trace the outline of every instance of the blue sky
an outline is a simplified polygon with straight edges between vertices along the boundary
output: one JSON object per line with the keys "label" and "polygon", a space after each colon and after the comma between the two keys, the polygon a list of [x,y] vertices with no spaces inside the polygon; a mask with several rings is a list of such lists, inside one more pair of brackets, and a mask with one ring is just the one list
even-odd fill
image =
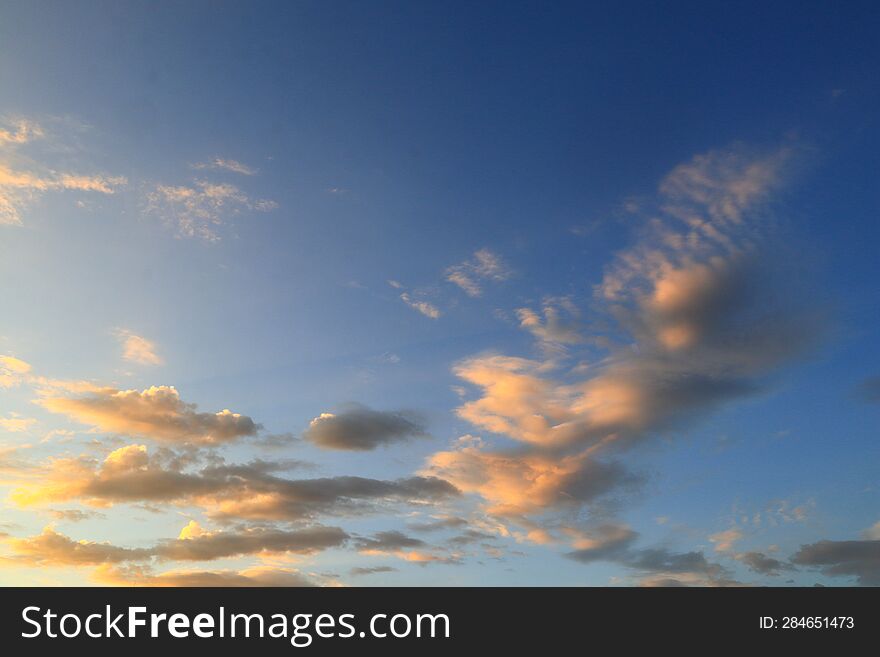
{"label": "blue sky", "polygon": [[296,584],[393,585],[880,584],[880,483],[876,473],[880,356],[877,345],[878,70],[877,9],[870,3],[613,3],[220,3],[0,2],[0,274],[4,308],[0,325],[0,582],[7,584]]}

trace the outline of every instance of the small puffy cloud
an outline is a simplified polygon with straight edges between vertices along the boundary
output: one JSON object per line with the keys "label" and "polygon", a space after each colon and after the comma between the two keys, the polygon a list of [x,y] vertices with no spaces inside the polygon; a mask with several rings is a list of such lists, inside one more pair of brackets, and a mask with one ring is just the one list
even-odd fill
{"label": "small puffy cloud", "polygon": [[752,571],[763,575],[777,576],[783,571],[788,571],[793,569],[792,564],[768,556],[764,553],[755,551],[751,551],[735,555],[736,559],[742,562]]}
{"label": "small puffy cloud", "polygon": [[638,534],[625,525],[606,523],[588,531],[582,531],[569,529],[566,533],[572,538],[572,547],[575,549],[566,556],[582,563],[611,559],[628,549],[637,538]]}
{"label": "small puffy cloud", "polygon": [[191,186],[178,186],[158,185],[146,194],[145,213],[158,215],[175,228],[179,237],[196,237],[211,241],[218,241],[220,236],[217,230],[231,218],[245,211],[267,212],[275,209],[279,206],[274,201],[253,199],[235,185],[224,183],[214,183],[204,180],[198,180]]}
{"label": "small puffy cloud", "polygon": [[733,548],[736,541],[740,540],[743,536],[742,532],[736,528],[732,528],[713,534],[708,537],[710,541],[715,544],[715,552],[730,552]]}
{"label": "small puffy cloud", "polygon": [[216,445],[255,435],[260,427],[250,417],[233,412],[227,409],[214,413],[202,413],[197,411],[195,405],[183,401],[174,386],[155,386],[142,390],[118,390],[110,388],[100,389],[83,396],[44,396],[39,403],[51,412],[62,414],[81,423],[93,426],[102,431],[176,444]]}
{"label": "small puffy cloud", "polygon": [[314,444],[325,449],[360,451],[374,450],[378,447],[405,441],[415,437],[423,437],[428,435],[420,418],[411,413],[400,411],[377,411],[361,406],[357,406],[336,414],[324,413],[312,420],[303,437]]}
{"label": "small puffy cloud", "polygon": [[21,383],[23,379],[32,369],[30,364],[12,356],[0,356],[0,388],[10,388]]}
{"label": "small puffy cloud", "polygon": [[209,161],[190,165],[195,169],[205,170],[203,169],[222,170],[248,176],[252,176],[256,174],[257,170],[242,163],[232,159],[221,158],[217,157]]}
{"label": "small puffy cloud", "polygon": [[466,261],[450,267],[446,270],[446,280],[458,286],[469,296],[478,297],[482,295],[482,283],[486,281],[500,282],[510,278],[512,272],[500,256],[487,249],[483,248],[475,252],[472,258]]}
{"label": "small puffy cloud", "polygon": [[415,298],[407,292],[405,292],[400,295],[400,299],[406,304],[419,312],[425,316],[434,319],[438,319],[442,313],[438,308],[429,302]]}
{"label": "small puffy cloud", "polygon": [[114,333],[121,343],[123,348],[123,358],[128,361],[144,365],[159,365],[163,362],[161,357],[157,353],[155,343],[126,329],[117,329]]}

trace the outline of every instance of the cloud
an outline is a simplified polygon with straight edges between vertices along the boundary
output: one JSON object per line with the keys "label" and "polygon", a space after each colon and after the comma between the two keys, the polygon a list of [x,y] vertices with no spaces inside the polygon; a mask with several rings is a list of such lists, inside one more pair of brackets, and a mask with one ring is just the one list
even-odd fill
{"label": "cloud", "polygon": [[177,540],[161,542],[153,550],[153,554],[159,558],[177,561],[204,561],[263,553],[282,553],[313,554],[326,549],[342,546],[348,539],[348,534],[338,527],[315,526],[302,529],[288,530],[260,527],[245,528],[237,531],[206,532],[196,523],[191,522],[184,530]]}
{"label": "cloud", "polygon": [[42,128],[36,123],[27,119],[20,118],[10,121],[6,121],[7,128],[0,127],[0,143],[24,144],[35,139],[42,138],[44,135]]}
{"label": "cloud", "polygon": [[355,547],[360,551],[367,554],[382,554],[390,552],[396,552],[406,548],[416,548],[423,547],[427,544],[422,540],[410,537],[398,531],[383,531],[376,534],[371,538],[361,538],[355,541]]}
{"label": "cloud", "polygon": [[819,567],[823,573],[829,576],[854,576],[861,586],[880,586],[880,540],[865,540],[851,540],[839,541],[825,540],[802,546],[791,560],[795,565]]}
{"label": "cloud", "polygon": [[434,519],[430,521],[417,523],[411,523],[408,525],[409,529],[419,532],[432,532],[444,529],[453,529],[466,526],[468,523],[465,519],[453,516],[451,517],[442,517]]}
{"label": "cloud", "polygon": [[62,509],[60,510],[49,510],[48,512],[50,516],[56,520],[64,522],[72,522],[72,523],[84,521],[93,518],[103,518],[104,515],[95,511],[85,511],[77,509]]}
{"label": "cloud", "polygon": [[380,573],[397,572],[396,568],[388,566],[377,566],[375,567],[355,567],[350,570],[350,574],[354,577]]}
{"label": "cloud", "polygon": [[381,480],[348,476],[305,479],[289,479],[276,476],[276,472],[290,468],[288,464],[257,461],[239,465],[209,465],[196,470],[186,468],[189,462],[166,450],[150,453],[144,445],[129,445],[111,452],[101,462],[85,457],[52,459],[40,469],[38,478],[20,482],[11,492],[10,499],[19,507],[76,500],[93,507],[105,507],[121,503],[158,503],[197,506],[211,517],[221,520],[303,520],[324,514],[353,515],[368,513],[385,504],[430,504],[454,498],[460,492],[448,482],[432,477],[412,477],[393,480]]}
{"label": "cloud", "polygon": [[184,587],[307,587],[316,586],[314,580],[295,569],[257,566],[238,571],[230,570],[172,570],[155,574],[149,568],[128,566],[122,567],[102,565],[93,573],[93,579],[102,585],[119,586]]}
{"label": "cloud", "polygon": [[468,295],[474,297],[479,297],[482,293],[481,282],[486,281],[500,282],[509,279],[512,274],[510,269],[499,256],[488,249],[484,248],[475,252],[471,259],[450,267],[446,271],[446,280],[458,286]]}
{"label": "cloud", "polygon": [[362,537],[355,541],[355,548],[363,554],[377,556],[391,556],[423,566],[433,563],[458,564],[461,558],[456,554],[449,555],[437,554],[435,549],[422,540],[408,536],[398,530],[377,532],[372,538]]}
{"label": "cloud", "polygon": [[633,484],[638,480],[616,463],[596,461],[587,453],[559,457],[551,454],[531,453],[510,453],[485,451],[478,446],[465,446],[455,450],[436,453],[429,458],[425,473],[444,479],[465,493],[477,493],[488,502],[487,512],[494,515],[512,517],[534,514],[553,508],[575,507],[594,500],[614,489],[627,484]]}
{"label": "cloud", "polygon": [[606,523],[586,532],[569,530],[569,535],[573,537],[572,546],[576,549],[566,555],[571,559],[583,563],[591,563],[595,561],[612,560],[626,551],[639,535],[627,526],[610,523]]}
{"label": "cloud", "polygon": [[338,414],[324,413],[312,420],[303,437],[314,444],[325,449],[360,451],[367,451],[391,444],[405,441],[413,437],[424,437],[428,435],[420,418],[404,411],[377,411],[361,406],[357,406]]}
{"label": "cloud", "polygon": [[198,413],[195,405],[183,401],[174,386],[153,386],[142,391],[102,388],[80,397],[58,396],[46,396],[38,402],[51,412],[65,415],[76,421],[93,426],[102,431],[180,445],[218,445],[256,434],[260,426],[249,417],[225,409],[215,413]]}
{"label": "cloud", "polygon": [[45,527],[40,535],[22,539],[12,538],[6,540],[17,561],[39,566],[84,566],[147,559],[150,555],[150,550],[123,548],[104,543],[85,541],[75,541],[64,535],[56,532],[52,527]]}
{"label": "cloud", "polygon": [[116,329],[115,334],[122,344],[123,348],[123,358],[128,361],[144,365],[161,365],[163,361],[160,356],[156,353],[156,347],[154,343],[126,329]]}
{"label": "cloud", "polygon": [[178,186],[158,185],[146,194],[145,213],[158,215],[174,226],[179,237],[197,237],[209,241],[217,241],[221,238],[217,230],[232,217],[244,211],[268,212],[277,208],[278,204],[270,200],[254,200],[236,186],[228,183],[214,183],[204,180],[198,180],[191,186]]}
{"label": "cloud", "polygon": [[248,527],[232,531],[206,531],[192,521],[175,540],[162,541],[149,548],[124,548],[105,543],[73,540],[47,526],[40,535],[26,538],[10,538],[6,540],[15,561],[40,566],[86,566],[106,563],[143,562],[153,559],[177,561],[205,561],[253,555],[288,554],[308,555],[343,545],[350,537],[338,527],[316,526],[291,530],[260,527]]}
{"label": "cloud", "polygon": [[127,184],[127,179],[122,176],[60,172],[30,160],[18,152],[33,141],[46,138],[46,134],[39,125],[26,119],[18,119],[7,123],[5,128],[0,122],[0,225],[22,225],[21,214],[27,206],[43,194],[53,191],[74,191],[93,192],[111,195]]}
{"label": "cloud", "polygon": [[27,431],[32,425],[36,423],[36,419],[22,417],[15,413],[12,413],[10,417],[0,417],[0,429],[14,433]]}
{"label": "cloud", "polygon": [[715,552],[730,552],[733,548],[736,541],[740,540],[743,536],[742,532],[738,529],[733,528],[710,535],[709,538],[710,542],[715,543]]}
{"label": "cloud", "polygon": [[10,388],[20,384],[24,378],[32,369],[30,364],[17,358],[10,356],[0,356],[0,388]]}
{"label": "cloud", "polygon": [[428,470],[447,479],[466,492],[476,492],[487,500],[489,513],[512,516],[537,514],[559,506],[583,504],[633,480],[608,457],[660,434],[689,425],[722,404],[762,391],[767,375],[808,348],[822,327],[816,312],[787,288],[777,291],[777,264],[770,253],[761,250],[766,204],[783,180],[791,151],[784,149],[761,155],[749,155],[740,150],[707,153],[675,169],[660,185],[656,212],[635,245],[619,254],[595,289],[594,320],[586,324],[561,319],[579,315],[568,299],[547,298],[542,316],[527,307],[519,311],[519,320],[545,344],[584,345],[586,357],[572,366],[558,348],[541,360],[486,353],[460,361],[452,371],[479,391],[476,398],[464,401],[456,411],[459,417],[481,429],[524,444],[519,451],[494,452],[470,447],[431,456]]}
{"label": "cloud", "polygon": [[405,292],[400,295],[400,299],[409,306],[427,317],[434,319],[438,319],[441,315],[441,311],[435,306],[427,301],[414,299],[409,293]]}
{"label": "cloud", "polygon": [[217,157],[207,162],[198,163],[191,165],[194,169],[204,169],[223,170],[243,175],[250,176],[256,175],[257,170],[233,159],[226,159]]}
{"label": "cloud", "polygon": [[585,338],[581,333],[583,327],[576,321],[564,318],[566,313],[570,318],[578,316],[579,312],[570,299],[564,298],[559,299],[549,298],[544,300],[542,307],[543,317],[537,312],[528,308],[520,308],[516,312],[521,328],[527,330],[544,343],[563,345],[579,344],[584,342]]}
{"label": "cloud", "polygon": [[763,575],[777,576],[782,571],[788,571],[793,569],[792,564],[778,560],[768,556],[761,552],[751,551],[735,555],[736,559],[745,564],[750,570]]}
{"label": "cloud", "polygon": [[[631,480],[621,467],[581,471],[580,466],[606,463],[600,456],[617,446],[631,446],[655,433],[683,425],[725,401],[759,391],[760,377],[804,349],[815,324],[785,304],[768,303],[757,274],[766,272],[753,245],[759,231],[744,227],[746,216],[776,183],[784,157],[773,155],[757,163],[722,154],[712,154],[675,171],[662,185],[663,222],[655,222],[642,242],[620,256],[597,289],[597,301],[617,323],[622,340],[606,329],[592,337],[576,322],[562,322],[560,308],[576,318],[577,312],[555,301],[545,301],[544,318],[526,308],[518,312],[521,323],[544,343],[577,344],[607,348],[609,355],[551,378],[559,363],[491,354],[466,359],[455,366],[454,373],[480,390],[479,398],[462,403],[456,414],[477,427],[524,443],[526,448],[515,453],[491,452],[470,447],[432,456],[429,471],[442,476],[466,492],[476,492],[488,501],[487,512],[510,517],[535,515],[567,505],[575,508]],[[679,556],[662,564],[662,553],[627,553],[627,566],[637,570],[672,571]],[[570,495],[570,479],[581,482],[586,495]],[[698,570],[697,556],[690,555],[692,571]]]}
{"label": "cloud", "polygon": [[632,547],[639,535],[625,525],[608,523],[586,532],[575,532],[573,545],[576,549],[565,556],[579,562],[588,564],[598,561],[611,562],[636,572],[641,579],[639,583],[643,586],[722,586],[738,584],[728,578],[726,570],[718,564],[708,561],[703,553],[698,551],[684,552],[675,552],[663,547],[636,549]]}

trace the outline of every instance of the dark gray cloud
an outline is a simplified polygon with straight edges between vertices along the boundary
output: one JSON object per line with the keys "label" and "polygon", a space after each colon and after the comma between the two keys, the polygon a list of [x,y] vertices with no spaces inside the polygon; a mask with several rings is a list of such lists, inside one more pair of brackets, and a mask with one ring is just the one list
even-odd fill
{"label": "dark gray cloud", "polygon": [[360,538],[355,541],[355,545],[359,551],[393,552],[404,549],[420,548],[426,545],[424,541],[406,535],[401,532],[392,530],[393,531],[385,531],[376,533],[372,538]]}
{"label": "dark gray cloud", "polygon": [[454,546],[462,546],[469,545],[473,543],[491,541],[495,540],[497,537],[493,534],[488,533],[473,529],[468,529],[463,532],[447,540],[447,543]]}
{"label": "dark gray cloud", "polygon": [[465,526],[468,524],[466,520],[458,517],[450,517],[446,518],[441,518],[425,522],[408,524],[408,528],[414,531],[423,532],[431,532],[446,529],[451,529]]}
{"label": "dark gray cloud", "polygon": [[753,551],[737,554],[736,558],[745,564],[748,568],[756,573],[773,576],[779,575],[783,571],[789,571],[794,569],[792,564],[770,557],[761,552]]}
{"label": "dark gray cloud", "polygon": [[164,541],[150,548],[125,548],[109,544],[74,540],[47,527],[41,534],[32,537],[6,539],[16,560],[37,565],[92,565],[129,562],[145,562],[153,559],[181,561],[205,561],[264,553],[284,553],[311,554],[342,545],[350,538],[341,528],[318,526],[292,530],[269,529],[257,527],[218,532],[209,532],[192,523],[187,528],[190,532],[177,539]]}
{"label": "dark gray cloud", "polygon": [[614,563],[636,572],[643,578],[640,583],[647,586],[675,586],[704,585],[717,586],[738,584],[728,578],[728,571],[719,564],[710,562],[701,551],[675,552],[663,547],[636,549],[632,547],[639,534],[625,526],[608,523],[581,534],[575,545],[582,547],[565,555],[574,560],[587,564],[599,561]]}
{"label": "dark gray cloud", "polygon": [[350,570],[350,575],[355,577],[381,573],[393,572],[397,572],[396,568],[388,566],[379,566],[375,567],[355,567]]}
{"label": "dark gray cloud", "polygon": [[803,566],[819,567],[824,574],[831,576],[849,576],[856,577],[859,584],[866,586],[880,586],[880,540],[859,540],[839,541],[823,540],[812,544],[804,545],[792,558],[793,563]]}
{"label": "dark gray cloud", "polygon": [[231,532],[206,533],[188,538],[162,542],[152,550],[154,555],[163,559],[183,561],[203,561],[268,552],[289,552],[301,554],[312,554],[329,548],[338,547],[345,543],[349,537],[343,530],[337,527],[316,526],[303,529],[288,531],[276,529],[252,528]]}
{"label": "dark gray cloud", "polygon": [[428,435],[421,419],[413,413],[402,411],[378,411],[362,406],[354,406],[337,414],[325,413],[313,420],[302,436],[307,440],[320,447],[327,449],[357,451],[369,451],[378,447],[408,440],[414,437],[423,437]]}
{"label": "dark gray cloud", "polygon": [[638,536],[638,533],[625,526],[608,523],[600,526],[588,533],[580,542],[576,542],[577,549],[567,554],[568,557],[582,563],[590,563],[595,561],[614,560],[620,559],[627,551]]}
{"label": "dark gray cloud", "polygon": [[124,548],[104,543],[75,541],[47,526],[41,534],[25,538],[10,538],[6,540],[13,553],[12,560],[32,565],[45,566],[89,566],[118,563],[130,561],[141,561],[149,559],[152,555],[151,550]]}

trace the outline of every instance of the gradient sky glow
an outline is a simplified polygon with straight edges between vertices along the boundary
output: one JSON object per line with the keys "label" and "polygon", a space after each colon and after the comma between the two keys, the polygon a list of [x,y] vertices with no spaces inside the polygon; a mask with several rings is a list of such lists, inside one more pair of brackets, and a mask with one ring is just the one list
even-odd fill
{"label": "gradient sky glow", "polygon": [[878,265],[880,186],[880,12],[875,3],[701,3],[0,2],[0,584],[457,585],[880,585],[880,273]]}

